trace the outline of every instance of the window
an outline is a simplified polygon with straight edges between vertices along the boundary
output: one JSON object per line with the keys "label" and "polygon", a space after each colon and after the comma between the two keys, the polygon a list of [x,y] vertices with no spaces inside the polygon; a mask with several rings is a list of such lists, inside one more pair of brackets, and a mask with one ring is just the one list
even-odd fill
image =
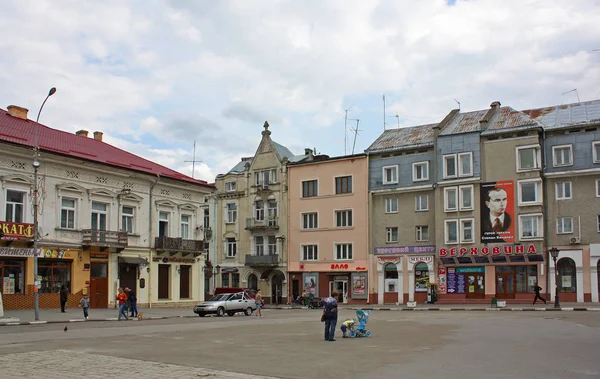
{"label": "window", "polygon": [[428,195],[417,195],[415,198],[416,202],[416,206],[415,210],[418,211],[428,211]]}
{"label": "window", "polygon": [[6,196],[6,214],[5,221],[9,222],[22,223],[24,222],[25,211],[25,192],[21,192],[12,190],[7,190]]}
{"label": "window", "polygon": [[461,186],[459,187],[460,193],[460,209],[461,211],[468,210],[472,210],[474,209],[473,192],[473,186],[471,185],[469,186]]}
{"label": "window", "polygon": [[537,144],[532,146],[525,146],[517,148],[517,172],[521,171],[536,170],[540,168],[540,148]]}
{"label": "window", "polygon": [[277,171],[276,169],[272,169],[270,170],[265,170],[257,172],[254,173],[255,181],[255,185],[260,186],[267,186],[272,183],[276,183],[277,181],[277,176],[276,178]]}
{"label": "window", "polygon": [[25,294],[25,268],[26,260],[16,260],[2,259],[0,262],[0,291],[3,295],[12,294]]}
{"label": "window", "polygon": [[353,259],[352,248],[352,244],[337,244],[335,245],[336,251],[336,260],[351,260]]}
{"label": "window", "polygon": [[235,239],[233,238],[227,238],[226,241],[226,256],[229,258],[235,257],[237,253],[237,243]]}
{"label": "window", "polygon": [[460,242],[463,243],[473,242],[474,240],[474,232],[473,228],[474,224],[474,220],[472,219],[462,219],[460,220],[461,228],[461,237]]}
{"label": "window", "polygon": [[600,163],[600,141],[594,141],[593,143],[592,141],[593,157],[593,163]]}
{"label": "window", "polygon": [[317,229],[318,227],[318,214],[316,213],[305,213],[303,214],[302,215],[302,229]]}
{"label": "window", "polygon": [[558,276],[557,281],[559,285],[559,292],[573,293],[577,293],[577,272],[576,265],[573,259],[569,258],[562,258],[557,262],[557,266]]}
{"label": "window", "polygon": [[234,203],[228,203],[227,206],[227,223],[235,223],[237,219],[237,205]]}
{"label": "window", "polygon": [[543,237],[542,222],[542,214],[533,214],[531,215],[519,215],[519,221],[520,239],[537,239]]}
{"label": "window", "polygon": [[189,230],[190,218],[192,218],[188,215],[181,215],[181,238],[184,239],[189,239]]}
{"label": "window", "polygon": [[597,223],[598,229],[597,229],[600,234],[600,215],[598,215],[597,218]]}
{"label": "window", "polygon": [[558,182],[560,183],[556,183],[556,200],[563,200],[572,199],[572,193],[571,182]]}
{"label": "window", "polygon": [[103,203],[92,201],[91,225],[92,230],[107,230],[107,211],[108,205],[105,203]]}
{"label": "window", "polygon": [[346,176],[342,177],[337,177],[335,178],[336,190],[336,194],[339,194],[352,193],[352,176]]}
{"label": "window", "polygon": [[134,230],[133,226],[134,216],[134,208],[129,206],[122,206],[122,222],[121,231],[126,232],[129,234],[133,234]]}
{"label": "window", "polygon": [[277,253],[276,237],[274,236],[269,236],[268,239],[268,254],[271,255],[276,255]]}
{"label": "window", "polygon": [[557,219],[557,234],[572,234],[573,232],[573,218],[571,217],[560,217],[558,218]]}
{"label": "window", "polygon": [[71,276],[71,263],[67,261],[52,261],[40,258],[38,266],[38,274],[41,280],[39,292],[42,293],[59,293],[62,285],[64,285],[70,292]]}
{"label": "window", "polygon": [[223,273],[221,274],[222,278],[222,281],[221,286],[227,288],[229,287],[229,273]]}
{"label": "window", "polygon": [[596,197],[600,197],[600,179],[598,179],[594,182],[596,182]]}
{"label": "window", "polygon": [[169,213],[167,212],[159,212],[159,237],[167,237],[169,234]]}
{"label": "window", "polygon": [[260,221],[264,221],[265,217],[264,201],[260,200],[256,201],[254,205],[255,211],[255,220]]}
{"label": "window", "polygon": [[472,176],[473,176],[473,156],[472,152],[468,152],[466,153],[462,153],[458,154],[458,160],[459,176],[463,177]]}
{"label": "window", "polygon": [[336,220],[336,227],[352,227],[353,223],[352,214],[352,210],[344,210],[342,211],[337,211],[335,212]]}
{"label": "window", "polygon": [[386,213],[397,213],[398,211],[398,198],[387,198],[389,199],[385,199],[386,207]]}
{"label": "window", "polygon": [[276,200],[267,200],[267,209],[268,225],[271,226],[276,226],[277,224],[277,204]]}
{"label": "window", "polygon": [[318,181],[316,180],[313,180],[309,181],[303,181],[302,184],[303,198],[314,197],[318,196]]}
{"label": "window", "polygon": [[255,239],[255,255],[259,256],[263,256],[264,254],[264,237],[260,236],[256,236]]}
{"label": "window", "polygon": [[421,162],[413,163],[413,180],[414,182],[419,181],[425,181],[429,179],[429,162],[427,161],[425,162]]}
{"label": "window", "polygon": [[317,245],[303,245],[302,248],[302,260],[307,261],[314,261],[318,260],[318,249]]}
{"label": "window", "polygon": [[552,151],[553,149],[553,164],[555,167],[566,166],[572,165],[572,145],[563,145],[561,146],[553,146]]}
{"label": "window", "polygon": [[236,190],[236,182],[228,182],[224,184],[226,185],[225,186],[226,192],[235,192]]}
{"label": "window", "polygon": [[210,229],[210,216],[209,209],[204,209],[203,216],[203,226],[206,231],[209,227]]}
{"label": "window", "polygon": [[61,212],[60,227],[67,229],[75,229],[76,200],[67,198],[61,198]]}
{"label": "window", "polygon": [[398,183],[398,166],[385,166],[387,167],[383,167],[383,184],[391,184]]}
{"label": "window", "polygon": [[524,180],[518,182],[519,200],[519,206],[533,205],[537,205],[542,203],[542,183],[540,179],[535,179],[533,180]]}
{"label": "window", "polygon": [[445,220],[445,243],[450,244],[454,244],[458,243],[458,220]]}
{"label": "window", "polygon": [[387,227],[386,230],[386,241],[387,243],[398,242],[398,227]]}
{"label": "window", "polygon": [[457,166],[456,155],[452,154],[453,155],[446,155],[443,157],[444,163],[444,170],[443,175],[444,179],[449,178],[453,178],[457,177]]}
{"label": "window", "polygon": [[239,288],[239,282],[240,276],[239,278],[239,273],[231,273],[232,288]]}
{"label": "window", "polygon": [[271,169],[270,172],[270,182],[273,183],[277,183],[277,170],[275,169]]}
{"label": "window", "polygon": [[458,209],[458,188],[456,187],[446,187],[448,188],[444,188],[444,206],[445,212],[457,211]]}
{"label": "window", "polygon": [[429,237],[429,233],[428,226],[416,226],[416,241],[420,242],[427,241],[428,241]]}

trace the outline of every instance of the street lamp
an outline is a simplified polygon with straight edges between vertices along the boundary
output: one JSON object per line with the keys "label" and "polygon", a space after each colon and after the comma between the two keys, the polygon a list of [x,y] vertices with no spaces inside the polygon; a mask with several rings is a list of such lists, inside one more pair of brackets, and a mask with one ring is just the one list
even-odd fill
{"label": "street lamp", "polygon": [[34,240],[33,251],[34,269],[33,267],[34,275],[34,306],[35,320],[39,322],[39,289],[40,283],[38,280],[38,237],[39,239],[38,230],[38,188],[37,173],[40,166],[39,158],[38,127],[39,118],[42,110],[48,98],[56,93],[56,88],[52,87],[41,106],[36,119],[34,146],[33,150],[34,152],[32,165],[34,169],[34,182],[33,201],[34,223]]}
{"label": "street lamp", "polygon": [[555,297],[554,308],[560,308],[559,293],[559,284],[558,286],[559,278],[559,274],[557,264],[557,259],[560,251],[558,248],[554,247],[549,250],[549,252],[553,259],[555,268]]}
{"label": "street lamp", "polygon": [[[213,276],[213,288],[214,286],[213,292],[216,292],[217,284],[217,276],[220,272],[220,268],[222,268],[218,265],[216,265],[214,269]],[[214,296],[214,293],[213,294]]]}

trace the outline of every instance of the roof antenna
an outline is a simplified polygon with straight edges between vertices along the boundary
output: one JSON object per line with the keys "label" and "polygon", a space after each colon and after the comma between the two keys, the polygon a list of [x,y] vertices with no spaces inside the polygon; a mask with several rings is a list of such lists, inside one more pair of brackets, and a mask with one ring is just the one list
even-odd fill
{"label": "roof antenna", "polygon": [[352,151],[352,155],[354,155],[355,146],[358,133],[360,131],[358,127],[359,125],[359,119],[351,119],[351,121],[356,121],[356,128],[350,128],[352,132],[354,132],[355,133],[354,138]]}
{"label": "roof antenna", "polygon": [[199,163],[203,161],[200,160],[196,160],[195,157],[196,145],[196,141],[194,141],[193,148],[193,160],[191,161],[184,161],[184,163],[188,163],[191,162],[193,166],[192,169],[192,178],[194,178],[195,168],[195,163]]}
{"label": "roof antenna", "polygon": [[456,99],[453,100],[458,104],[458,108],[460,112],[461,107],[460,109],[460,102]]}
{"label": "roof antenna", "polygon": [[572,92],[575,92],[579,103],[580,101],[580,100],[577,89],[575,87],[575,89],[562,93],[561,96]]}
{"label": "roof antenna", "polygon": [[386,107],[385,94],[383,94],[383,126],[384,132],[386,129],[386,117],[385,113]]}
{"label": "roof antenna", "polygon": [[400,128],[399,116],[397,113],[396,115],[390,116],[387,117],[392,118],[396,118],[397,120],[397,128]]}

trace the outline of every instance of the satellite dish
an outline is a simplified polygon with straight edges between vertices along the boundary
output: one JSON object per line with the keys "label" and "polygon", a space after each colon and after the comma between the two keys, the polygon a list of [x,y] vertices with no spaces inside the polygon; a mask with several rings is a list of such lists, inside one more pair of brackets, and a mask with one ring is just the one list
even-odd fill
{"label": "satellite dish", "polygon": [[38,237],[43,237],[48,236],[48,233],[44,234],[43,228],[40,226],[38,226]]}

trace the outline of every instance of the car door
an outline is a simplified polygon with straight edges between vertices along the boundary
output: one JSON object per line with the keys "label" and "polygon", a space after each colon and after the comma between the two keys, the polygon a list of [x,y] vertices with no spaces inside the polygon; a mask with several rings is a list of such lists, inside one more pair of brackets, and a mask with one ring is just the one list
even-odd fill
{"label": "car door", "polygon": [[230,302],[230,306],[229,310],[233,310],[237,311],[238,310],[243,309],[243,303],[242,294],[237,293],[239,294],[234,294],[231,298]]}

